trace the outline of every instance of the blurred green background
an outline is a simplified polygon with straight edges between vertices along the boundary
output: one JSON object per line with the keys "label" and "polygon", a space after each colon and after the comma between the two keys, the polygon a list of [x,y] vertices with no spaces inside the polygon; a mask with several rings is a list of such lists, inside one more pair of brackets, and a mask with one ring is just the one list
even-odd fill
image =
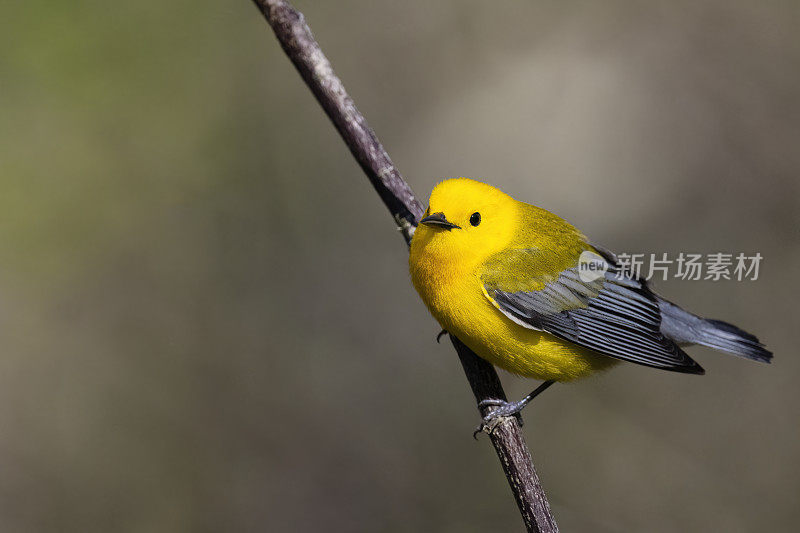
{"label": "blurred green background", "polygon": [[[438,329],[407,280],[406,248],[374,192],[250,2],[124,2],[32,0],[7,4],[0,22],[0,310],[3,346],[0,362],[0,528],[4,531],[520,531],[522,523],[489,443],[469,438],[479,417],[453,348],[433,342]],[[690,350],[708,372],[701,379],[628,365],[597,378],[548,390],[525,414],[525,431],[558,522],[564,531],[791,531],[800,519],[800,360],[796,355],[800,222],[800,4],[794,1],[558,2],[298,1],[323,48],[404,175],[423,198],[442,177],[476,177],[569,219],[597,242],[620,252],[760,252],[764,257],[758,282],[659,282],[656,289],[696,312],[730,321],[759,335],[777,355],[770,367],[699,349]],[[534,383],[502,374],[510,397],[525,395]]]}

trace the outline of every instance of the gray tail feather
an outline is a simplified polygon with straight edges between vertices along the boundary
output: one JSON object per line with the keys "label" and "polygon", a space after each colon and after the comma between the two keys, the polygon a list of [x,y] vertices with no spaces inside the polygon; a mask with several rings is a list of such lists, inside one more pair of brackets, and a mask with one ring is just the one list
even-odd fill
{"label": "gray tail feather", "polygon": [[699,317],[658,296],[658,301],[662,317],[661,331],[666,336],[681,344],[699,344],[753,360],[762,362],[769,363],[773,356],[756,337],[727,322]]}

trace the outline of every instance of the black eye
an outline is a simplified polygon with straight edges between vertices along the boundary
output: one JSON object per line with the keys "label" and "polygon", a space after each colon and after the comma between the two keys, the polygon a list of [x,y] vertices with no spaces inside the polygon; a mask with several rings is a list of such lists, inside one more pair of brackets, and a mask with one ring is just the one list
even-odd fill
{"label": "black eye", "polygon": [[480,224],[481,220],[481,216],[479,212],[474,212],[471,216],[469,221],[472,226],[477,226]]}

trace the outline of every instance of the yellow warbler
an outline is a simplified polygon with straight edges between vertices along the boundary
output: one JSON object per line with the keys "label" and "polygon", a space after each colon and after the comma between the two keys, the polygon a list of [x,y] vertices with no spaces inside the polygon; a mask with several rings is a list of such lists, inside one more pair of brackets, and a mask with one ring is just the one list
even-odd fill
{"label": "yellow warbler", "polygon": [[542,386],[520,402],[491,402],[501,406],[491,418],[517,413],[532,397],[555,381],[570,381],[607,368],[620,360],[677,372],[703,374],[703,369],[681,349],[680,345],[700,344],[758,361],[769,362],[773,355],[753,336],[728,323],[697,317],[655,294],[643,279],[623,270],[613,254],[591,243],[574,227],[549,211],[515,200],[492,186],[465,178],[445,180],[432,191],[428,208],[411,241],[409,262],[412,281],[421,298],[440,325],[484,359],[515,374],[546,381]]}

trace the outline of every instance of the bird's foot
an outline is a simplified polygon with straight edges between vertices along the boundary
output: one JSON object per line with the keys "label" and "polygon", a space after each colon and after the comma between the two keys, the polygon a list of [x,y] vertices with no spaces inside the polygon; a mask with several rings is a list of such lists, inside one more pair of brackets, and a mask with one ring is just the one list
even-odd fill
{"label": "bird's foot", "polygon": [[524,401],[511,402],[498,399],[487,399],[482,401],[477,405],[480,409],[493,406],[497,407],[484,416],[482,422],[473,433],[473,438],[477,439],[477,435],[482,432],[491,434],[494,430],[503,420],[512,416],[517,418],[521,427],[524,424],[520,412],[528,402]]}
{"label": "bird's foot", "polygon": [[436,342],[439,343],[442,336],[447,335],[448,333],[448,331],[444,329],[443,329],[437,334],[436,338]]}
{"label": "bird's foot", "polygon": [[540,384],[535,390],[519,401],[513,402],[497,399],[490,399],[482,400],[478,405],[481,410],[486,407],[494,406],[498,407],[485,415],[482,423],[473,434],[475,438],[478,433],[484,431],[489,435],[502,420],[511,416],[516,416],[521,427],[523,423],[520,412],[524,407],[545,390],[556,382],[553,380],[549,380]]}

